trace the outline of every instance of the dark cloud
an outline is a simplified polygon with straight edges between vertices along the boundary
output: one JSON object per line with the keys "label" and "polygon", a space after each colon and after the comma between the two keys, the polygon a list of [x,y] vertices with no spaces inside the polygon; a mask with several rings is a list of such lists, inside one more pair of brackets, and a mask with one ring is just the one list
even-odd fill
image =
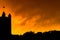
{"label": "dark cloud", "polygon": [[[37,23],[40,22],[46,23],[44,22],[49,19],[49,20],[53,21],[50,19],[54,19],[54,22],[53,23],[60,23],[60,1],[58,0],[7,0],[5,1],[7,5],[9,5],[12,9],[12,11],[13,9],[16,16],[18,15],[22,15],[22,17],[27,17],[27,19],[23,22],[25,22],[30,19],[34,16],[38,15],[42,17],[36,21]],[[52,22],[50,22],[51,23],[52,25]]]}

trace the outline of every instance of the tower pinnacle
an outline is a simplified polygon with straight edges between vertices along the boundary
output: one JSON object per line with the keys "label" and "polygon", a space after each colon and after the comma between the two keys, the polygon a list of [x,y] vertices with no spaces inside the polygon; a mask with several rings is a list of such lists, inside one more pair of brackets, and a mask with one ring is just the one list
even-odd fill
{"label": "tower pinnacle", "polygon": [[2,17],[5,17],[5,12],[3,12]]}

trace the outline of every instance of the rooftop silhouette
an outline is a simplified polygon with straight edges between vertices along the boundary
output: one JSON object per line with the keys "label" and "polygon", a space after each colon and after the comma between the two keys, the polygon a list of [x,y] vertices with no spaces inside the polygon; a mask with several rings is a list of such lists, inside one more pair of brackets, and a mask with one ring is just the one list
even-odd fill
{"label": "rooftop silhouette", "polygon": [[3,12],[1,17],[0,18],[0,40],[60,40],[60,31],[55,31],[57,30],[47,32],[41,33],[43,32],[39,32],[35,34],[35,33],[31,31],[29,32],[27,32],[22,35],[12,35],[11,32],[11,15],[9,13],[8,17],[5,16],[5,12]]}

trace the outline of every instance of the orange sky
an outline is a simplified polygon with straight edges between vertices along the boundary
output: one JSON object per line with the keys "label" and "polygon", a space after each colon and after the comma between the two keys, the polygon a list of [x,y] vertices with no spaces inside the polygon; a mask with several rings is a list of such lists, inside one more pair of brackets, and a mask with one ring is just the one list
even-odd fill
{"label": "orange sky", "polygon": [[[58,0],[51,0],[53,1],[49,0],[41,0],[43,1],[39,0],[0,0],[0,17],[2,13],[4,10],[7,15],[10,13],[11,13],[12,17],[12,34],[19,34],[17,35],[24,34],[26,32],[32,31],[35,32],[43,32],[53,30],[60,30],[60,1]],[[2,7],[5,6],[5,8]]]}

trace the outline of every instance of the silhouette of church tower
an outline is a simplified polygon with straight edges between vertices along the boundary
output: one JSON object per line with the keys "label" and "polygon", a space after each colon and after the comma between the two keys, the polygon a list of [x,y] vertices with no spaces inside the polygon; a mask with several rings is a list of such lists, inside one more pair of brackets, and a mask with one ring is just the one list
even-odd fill
{"label": "silhouette of church tower", "polygon": [[11,34],[11,15],[9,13],[8,17],[5,16],[5,12],[3,12],[2,15],[2,17],[0,17],[0,38],[1,40],[6,39],[8,39]]}

